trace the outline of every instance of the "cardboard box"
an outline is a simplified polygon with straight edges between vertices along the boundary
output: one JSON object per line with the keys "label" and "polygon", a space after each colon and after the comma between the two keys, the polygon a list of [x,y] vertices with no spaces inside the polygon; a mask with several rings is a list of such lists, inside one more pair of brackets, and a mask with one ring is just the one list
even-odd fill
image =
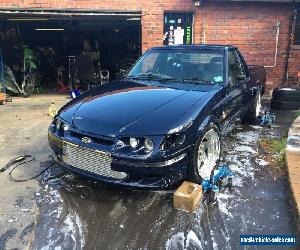
{"label": "cardboard box", "polygon": [[202,186],[194,183],[185,181],[182,184],[177,190],[174,194],[173,203],[174,208],[192,213],[195,211],[199,203],[202,196]]}

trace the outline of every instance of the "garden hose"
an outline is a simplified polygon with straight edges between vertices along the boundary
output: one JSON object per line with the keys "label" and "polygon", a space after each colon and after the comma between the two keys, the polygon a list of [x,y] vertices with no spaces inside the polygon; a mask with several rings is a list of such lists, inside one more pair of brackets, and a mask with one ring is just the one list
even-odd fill
{"label": "garden hose", "polygon": [[47,167],[37,174],[29,178],[25,179],[17,179],[12,176],[13,171],[20,166],[33,161],[36,159],[33,156],[29,155],[22,155],[20,156],[15,158],[9,161],[5,166],[0,169],[0,172],[4,172],[6,170],[10,167],[14,165],[15,165],[10,171],[8,175],[10,180],[16,182],[23,182],[31,180],[36,178],[43,174],[46,171],[52,166],[53,166],[55,162],[53,162]]}

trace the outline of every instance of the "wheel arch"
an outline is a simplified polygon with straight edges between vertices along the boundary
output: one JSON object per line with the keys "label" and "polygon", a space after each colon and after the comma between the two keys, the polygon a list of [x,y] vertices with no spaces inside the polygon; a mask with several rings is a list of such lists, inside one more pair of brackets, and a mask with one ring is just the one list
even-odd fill
{"label": "wheel arch", "polygon": [[[197,140],[194,147],[192,157],[191,155],[190,161],[191,161],[189,165],[188,172],[188,178],[192,181],[200,184],[203,179],[203,177],[199,175],[198,171],[197,160],[197,156],[196,154],[198,146],[206,132],[210,130],[210,128],[215,128],[217,129],[217,133],[219,137],[219,143],[221,143],[221,136],[220,125],[216,116],[210,115],[205,118],[198,127],[197,134],[196,136]],[[222,150],[220,144],[220,156],[221,154]]]}
{"label": "wheel arch", "polygon": [[208,125],[212,123],[214,125],[218,128],[219,132],[221,132],[221,125],[219,121],[216,116],[212,115],[208,116],[201,122],[201,123],[198,127],[197,129],[196,136],[198,138],[202,135],[203,131]]}

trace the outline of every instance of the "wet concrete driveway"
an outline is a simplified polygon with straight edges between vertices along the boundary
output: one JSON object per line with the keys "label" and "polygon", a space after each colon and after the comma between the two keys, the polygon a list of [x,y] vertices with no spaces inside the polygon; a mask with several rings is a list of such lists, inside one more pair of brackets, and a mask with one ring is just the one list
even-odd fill
{"label": "wet concrete driveway", "polygon": [[279,113],[277,125],[273,129],[262,128],[255,126],[238,126],[223,142],[223,148],[226,153],[226,160],[235,174],[233,190],[226,190],[219,194],[217,203],[208,204],[204,199],[195,213],[191,214],[175,210],[172,205],[173,192],[169,191],[154,192],[150,191],[121,190],[85,180],[57,166],[50,168],[45,174],[41,182],[42,188],[40,192],[36,194],[38,206],[40,210],[34,232],[33,249],[170,249],[241,249],[239,242],[239,234],[296,234],[296,229],[290,203],[288,180],[286,176],[277,176],[263,159],[259,152],[258,141],[260,137],[279,137],[293,116]]}

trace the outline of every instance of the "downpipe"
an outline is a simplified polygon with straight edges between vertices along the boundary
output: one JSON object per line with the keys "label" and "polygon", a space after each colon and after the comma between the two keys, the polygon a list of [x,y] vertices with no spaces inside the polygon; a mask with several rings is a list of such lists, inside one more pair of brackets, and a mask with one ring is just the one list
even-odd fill
{"label": "downpipe", "polygon": [[278,48],[279,41],[280,27],[281,24],[279,20],[277,20],[276,26],[276,30],[275,45],[274,61],[273,65],[264,65],[265,68],[274,68],[277,64]]}
{"label": "downpipe", "polygon": [[292,13],[289,25],[289,34],[288,47],[286,52],[286,56],[284,76],[285,81],[287,82],[288,80],[289,75],[288,74],[289,60],[291,47],[293,40],[293,35],[295,31],[295,26],[297,15],[296,1],[294,0],[293,5]]}

